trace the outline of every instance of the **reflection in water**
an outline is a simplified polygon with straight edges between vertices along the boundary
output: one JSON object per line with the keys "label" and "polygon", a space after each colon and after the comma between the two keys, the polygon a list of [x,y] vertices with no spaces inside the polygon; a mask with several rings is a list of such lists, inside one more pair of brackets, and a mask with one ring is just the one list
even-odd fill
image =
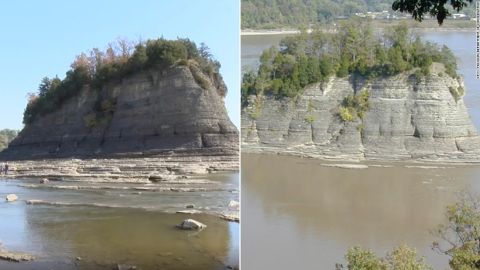
{"label": "reflection in water", "polygon": [[[165,213],[161,211],[146,211],[139,208],[72,206],[26,205],[23,200],[12,203],[0,202],[0,242],[9,250],[26,252],[39,256],[36,261],[17,264],[0,261],[0,269],[114,269],[117,264],[135,265],[140,269],[225,269],[225,265],[238,266],[239,254],[239,227],[237,223],[227,222],[213,215],[201,214],[190,215]],[[123,193],[100,193],[94,192],[51,189],[29,189],[18,186],[24,181],[0,181],[0,197],[2,198],[8,193],[16,193],[21,200],[36,198],[49,199],[54,202],[62,202],[68,199],[91,204],[103,194],[104,200],[113,206],[123,205],[128,191]],[[223,207],[224,202],[210,198],[214,194],[198,193],[193,192],[189,194],[156,194],[159,198],[155,201],[155,205],[163,202],[162,207],[174,208],[178,201],[168,196],[180,196],[189,203],[194,202],[211,206]],[[200,232],[178,230],[174,226],[187,218],[193,218],[207,225],[206,229]],[[153,201],[149,196],[145,197],[137,194],[131,204],[143,208]],[[228,177],[217,175],[211,178],[215,181],[238,182],[238,173]]]}
{"label": "reflection in water", "polygon": [[87,269],[94,263],[107,266],[116,263],[136,265],[144,269],[152,269],[160,267],[171,269],[190,269],[195,266],[201,269],[223,269],[222,263],[228,256],[229,238],[228,223],[212,216],[195,216],[194,218],[209,225],[209,229],[201,232],[188,232],[175,229],[173,224],[178,224],[188,216],[183,215],[151,213],[133,210],[80,208],[68,209],[57,208],[29,207],[27,216],[30,229],[42,238],[42,243],[46,243],[44,253],[49,254],[54,254],[59,257],[57,261],[63,257],[70,258],[78,256],[83,258],[81,268]]}
{"label": "reflection in water", "polygon": [[428,232],[444,221],[444,208],[455,200],[456,192],[470,186],[474,190],[479,190],[480,186],[473,181],[480,173],[480,167],[468,167],[433,169],[407,168],[402,164],[390,164],[391,167],[372,167],[364,170],[354,169],[345,169],[323,166],[324,161],[279,156],[243,154],[242,159],[242,258],[242,268],[247,269],[292,269],[299,265],[303,267],[314,267],[322,264],[322,269],[334,269],[335,262],[341,262],[348,247],[358,245],[370,248],[381,254],[401,243],[406,243],[416,248],[437,268],[443,269],[447,264],[447,258],[439,255],[430,250],[430,244],[435,238]]}

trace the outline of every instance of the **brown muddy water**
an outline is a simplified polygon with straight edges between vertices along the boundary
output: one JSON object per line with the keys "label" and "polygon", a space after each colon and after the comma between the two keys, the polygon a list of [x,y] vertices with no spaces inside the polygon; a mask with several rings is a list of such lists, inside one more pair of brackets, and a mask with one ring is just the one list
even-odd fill
{"label": "brown muddy water", "polygon": [[461,191],[480,192],[480,166],[456,166],[446,165],[389,163],[385,164],[367,163],[368,169],[345,169],[331,166],[335,163],[325,161],[286,156],[251,154],[242,154],[242,269],[298,269],[299,264],[304,269],[335,269],[335,263],[344,263],[344,255],[349,247],[357,245],[374,250],[377,254],[382,255],[399,244],[405,243],[417,249],[418,253],[426,257],[427,261],[437,269],[445,269],[448,265],[448,258],[431,250],[430,245],[437,239],[429,232],[445,221],[444,215],[445,207],[455,201]]}
{"label": "brown muddy water", "polygon": [[[448,269],[448,258],[430,250],[431,243],[437,239],[428,232],[444,221],[444,208],[456,200],[459,192],[465,190],[480,194],[480,166],[460,166],[428,164],[423,169],[417,164],[390,163],[382,164],[371,163],[367,169],[346,169],[324,166],[330,162],[302,158],[271,155],[242,154],[242,269],[335,269],[335,263],[344,263],[344,255],[349,247],[357,245],[372,249],[379,255],[383,255],[397,245],[405,243],[417,249],[435,269]],[[480,80],[475,78],[475,32],[430,32],[424,31],[419,34],[427,40],[449,47],[457,58],[459,70],[465,81],[466,87],[465,103],[477,131],[480,127]],[[242,36],[242,72],[258,69],[260,52],[272,46],[277,46],[284,35],[268,35],[264,36]]]}
{"label": "brown muddy water", "polygon": [[[6,194],[13,193],[18,194],[19,200],[12,203],[0,202],[0,242],[5,249],[33,254],[37,257],[36,261],[17,263],[0,261],[0,269],[38,270],[47,269],[116,269],[118,264],[134,265],[139,269],[225,269],[229,266],[238,267],[239,262],[239,224],[220,219],[217,215],[226,209],[230,200],[238,200],[238,173],[230,174],[211,175],[209,181],[218,182],[215,189],[198,192],[134,192],[128,185],[120,190],[97,188],[93,190],[74,190],[50,187],[73,185],[68,182],[50,183],[42,188],[31,185],[39,180],[0,180],[0,198],[4,198]],[[201,232],[177,230],[174,226],[191,217],[209,226]],[[185,210],[185,204],[193,203],[203,214],[175,214],[175,210]],[[59,205],[26,205],[25,200],[39,199]],[[96,185],[90,183],[74,185]],[[117,187],[127,184],[116,184]]]}

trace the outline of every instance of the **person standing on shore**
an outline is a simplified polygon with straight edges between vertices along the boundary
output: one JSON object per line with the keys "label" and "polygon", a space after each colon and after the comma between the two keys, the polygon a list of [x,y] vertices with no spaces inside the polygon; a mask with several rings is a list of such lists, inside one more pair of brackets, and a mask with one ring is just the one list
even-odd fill
{"label": "person standing on shore", "polygon": [[8,173],[8,171],[9,167],[8,162],[6,162],[3,169],[4,170],[4,174],[7,175]]}
{"label": "person standing on shore", "polygon": [[2,162],[2,163],[0,167],[0,175],[4,173],[5,163],[6,162]]}

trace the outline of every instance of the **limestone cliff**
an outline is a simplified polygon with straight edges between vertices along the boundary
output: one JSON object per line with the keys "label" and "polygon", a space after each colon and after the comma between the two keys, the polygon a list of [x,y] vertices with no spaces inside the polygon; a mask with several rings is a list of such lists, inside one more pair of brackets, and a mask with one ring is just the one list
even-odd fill
{"label": "limestone cliff", "polygon": [[[272,96],[251,96],[249,104],[242,112],[242,152],[265,152],[288,153],[315,157],[332,158],[376,159],[398,160],[402,159],[455,160],[480,161],[480,140],[470,119],[462,98],[463,83],[461,79],[455,79],[442,72],[433,72],[425,77],[417,77],[411,73],[405,73],[394,76],[377,78],[369,81],[351,76],[347,78],[332,77],[328,82],[314,84],[305,88],[302,94],[294,98],[276,98]],[[346,96],[363,90],[369,91],[370,108],[363,118],[345,122],[338,115],[340,105]]]}
{"label": "limestone cliff", "polygon": [[[195,74],[195,70],[185,65],[178,65],[167,69],[142,71],[121,80],[109,83],[102,87],[101,91],[94,90],[87,86],[83,87],[79,94],[69,99],[53,112],[37,118],[23,129],[17,138],[0,155],[1,160],[76,157],[118,157],[151,156],[167,154],[206,155],[236,155],[238,151],[238,131],[228,118],[223,99],[221,94],[225,86],[214,81],[204,74]],[[200,80],[204,82],[201,86],[196,82]],[[98,110],[99,103],[102,110],[100,114]]]}

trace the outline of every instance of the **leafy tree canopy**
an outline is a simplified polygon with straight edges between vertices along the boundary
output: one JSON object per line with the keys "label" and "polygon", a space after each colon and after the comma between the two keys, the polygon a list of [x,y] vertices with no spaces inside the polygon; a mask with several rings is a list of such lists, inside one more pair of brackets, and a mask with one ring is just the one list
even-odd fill
{"label": "leafy tree canopy", "polygon": [[459,12],[463,9],[468,6],[468,4],[473,2],[473,0],[431,0],[427,1],[423,0],[395,0],[392,5],[392,9],[396,11],[411,13],[413,18],[419,21],[422,21],[425,15],[429,14],[435,17],[440,25],[442,24],[444,20],[447,16],[452,15],[446,2],[450,2],[451,7],[454,11]]}
{"label": "leafy tree canopy", "polygon": [[136,72],[153,68],[164,69],[174,65],[186,65],[190,59],[197,63],[200,70],[212,78],[215,84],[220,85],[222,80],[219,73],[220,63],[213,58],[209,51],[207,46],[203,44],[201,48],[197,48],[196,44],[188,39],[167,40],[162,38],[135,43],[120,38],[116,43],[110,43],[105,51],[94,48],[88,53],[80,53],[71,65],[71,69],[67,71],[64,79],[43,77],[36,93],[29,94],[29,101],[24,113],[23,122],[28,125],[39,115],[43,115],[55,111],[68,99],[76,95],[86,84],[99,91],[104,84],[112,81],[119,80]]}
{"label": "leafy tree canopy", "polygon": [[[402,244],[389,253],[383,258],[378,257],[370,250],[359,247],[354,247],[350,248],[345,256],[347,262],[346,269],[351,270],[432,270],[433,268],[424,261],[426,260],[422,257],[419,258],[415,250],[404,244]],[[343,265],[337,264],[335,269],[340,270],[345,269]]]}
{"label": "leafy tree canopy", "polygon": [[316,28],[309,34],[304,31],[300,34],[282,39],[279,48],[273,47],[264,51],[260,58],[260,65],[257,72],[249,72],[244,75],[242,85],[242,105],[247,105],[249,95],[269,94],[278,97],[295,97],[309,84],[326,81],[332,75],[343,77],[353,74],[369,78],[394,75],[406,71],[415,70],[417,76],[428,75],[430,65],[434,62],[444,63],[448,75],[456,78],[456,61],[452,52],[446,47],[439,47],[432,43],[422,41],[419,36],[411,33],[405,23],[389,28],[381,35],[375,34],[369,21],[364,19],[351,19],[341,24],[335,33],[326,33]]}
{"label": "leafy tree canopy", "polygon": [[8,144],[18,135],[18,131],[16,130],[6,129],[2,129],[4,130],[0,130],[0,150],[7,148]]}

